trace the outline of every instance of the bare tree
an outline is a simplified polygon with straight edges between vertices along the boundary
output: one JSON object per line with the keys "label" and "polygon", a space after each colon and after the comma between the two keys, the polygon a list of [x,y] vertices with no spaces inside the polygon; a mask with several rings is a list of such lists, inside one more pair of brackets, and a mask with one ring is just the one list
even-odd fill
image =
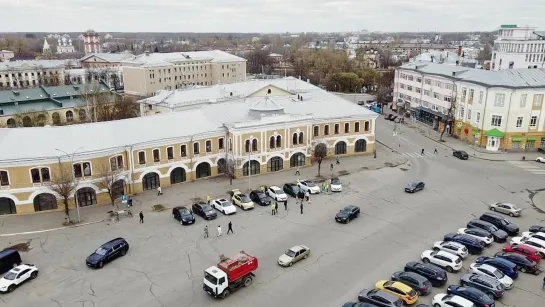
{"label": "bare tree", "polygon": [[449,125],[452,119],[453,115],[453,111],[452,104],[451,106],[448,110],[447,116],[444,118],[443,123],[443,129],[441,132],[440,136],[439,141],[443,142],[443,136],[445,132],[447,129],[447,125]]}
{"label": "bare tree", "polygon": [[59,169],[52,173],[51,184],[49,187],[49,189],[57,194],[62,198],[64,206],[64,210],[68,224],[71,222],[69,212],[69,200],[71,196],[76,189],[77,183],[74,176],[73,176],[71,167],[61,164],[60,159],[58,157],[59,165]]}
{"label": "bare tree", "polygon": [[328,154],[328,149],[326,143],[320,143],[315,146],[314,153],[313,153],[318,163],[318,176],[320,176],[321,166],[321,164],[324,158],[326,158]]}
{"label": "bare tree", "polygon": [[99,166],[99,175],[100,179],[97,183],[97,186],[102,190],[107,191],[111,201],[112,207],[119,209],[118,205],[114,202],[118,195],[116,193],[114,184],[118,180],[121,173],[122,169],[117,168],[117,164],[113,169],[107,164],[103,164]]}

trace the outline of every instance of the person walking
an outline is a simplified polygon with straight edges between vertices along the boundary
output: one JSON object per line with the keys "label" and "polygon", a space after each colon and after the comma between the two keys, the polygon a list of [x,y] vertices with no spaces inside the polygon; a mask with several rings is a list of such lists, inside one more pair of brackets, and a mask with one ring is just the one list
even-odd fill
{"label": "person walking", "polygon": [[140,221],[139,219],[139,223],[144,223],[144,216],[142,211],[140,211],[139,215]]}
{"label": "person walking", "polygon": [[330,171],[333,171],[333,163],[331,163],[330,166]]}
{"label": "person walking", "polygon": [[296,177],[298,175],[300,175],[300,168],[298,165],[295,173]]}
{"label": "person walking", "polygon": [[421,153],[421,155],[424,155],[424,148],[422,148]]}
{"label": "person walking", "polygon": [[221,227],[219,224],[217,228],[217,234],[218,232],[217,237],[220,237],[221,235],[221,230],[222,232]]}
{"label": "person walking", "polygon": [[337,154],[336,159],[336,164],[340,164],[340,158]]}
{"label": "person walking", "polygon": [[204,238],[208,238],[209,236],[209,232],[208,225],[205,225],[204,232]]}
{"label": "person walking", "polygon": [[310,195],[310,194],[308,190],[305,192],[305,195],[306,201],[310,203],[309,199]]}
{"label": "person walking", "polygon": [[285,200],[284,201],[284,205],[286,212],[287,210],[287,201],[288,203],[287,199]]}
{"label": "person walking", "polygon": [[163,189],[159,186],[157,189],[158,194],[156,195],[158,196],[163,195],[162,190]]}
{"label": "person walking", "polygon": [[211,198],[210,195],[207,195],[207,202],[209,206],[211,202]]}
{"label": "person walking", "polygon": [[232,223],[230,220],[228,224],[228,229],[227,233],[228,235],[230,231],[232,233],[234,234],[232,227]]}
{"label": "person walking", "polygon": [[438,154],[438,150],[436,145],[435,147],[434,152],[434,154]]}
{"label": "person walking", "polygon": [[303,214],[303,203],[301,200],[300,209],[300,213]]}
{"label": "person walking", "polygon": [[275,203],[273,200],[271,203],[271,215],[275,215]]}
{"label": "person walking", "polygon": [[375,159],[377,156],[376,150],[373,151],[374,157]]}

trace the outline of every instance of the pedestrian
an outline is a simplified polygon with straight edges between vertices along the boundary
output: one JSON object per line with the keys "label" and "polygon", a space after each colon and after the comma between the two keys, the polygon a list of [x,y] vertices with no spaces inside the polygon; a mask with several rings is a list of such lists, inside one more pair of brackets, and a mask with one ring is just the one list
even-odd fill
{"label": "pedestrian", "polygon": [[336,159],[336,164],[340,164],[340,158],[337,154]]}
{"label": "pedestrian", "polygon": [[438,152],[437,146],[435,146],[434,153],[435,154],[439,153]]}
{"label": "pedestrian", "polygon": [[329,188],[330,186],[328,182],[326,182],[325,185],[325,189],[327,193],[329,192]]}
{"label": "pedestrian", "polygon": [[303,191],[299,191],[297,195],[297,196],[301,202],[302,202],[304,198],[304,194]]}
{"label": "pedestrian", "polygon": [[139,219],[139,223],[144,223],[144,216],[142,211],[140,211],[139,215],[140,221]]}
{"label": "pedestrian", "polygon": [[221,235],[221,227],[222,226],[218,225],[217,229],[218,235],[217,233],[217,237],[220,237]]}
{"label": "pedestrian", "polygon": [[331,163],[330,166],[330,171],[333,171],[333,163]]}
{"label": "pedestrian", "polygon": [[375,159],[377,156],[376,150],[373,151],[374,157]]}
{"label": "pedestrian", "polygon": [[162,195],[163,195],[162,190],[163,189],[159,186],[157,189],[158,193],[157,196]]}
{"label": "pedestrian", "polygon": [[210,195],[207,195],[207,201],[208,205],[210,205],[211,199]]}
{"label": "pedestrian", "polygon": [[305,192],[305,195],[306,201],[310,203],[309,199],[310,195],[310,194],[308,190]]}
{"label": "pedestrian", "polygon": [[303,202],[301,202],[300,207],[300,213],[303,214]]}
{"label": "pedestrian", "polygon": [[260,187],[260,191],[264,193],[265,189],[265,188],[262,184]]}
{"label": "pedestrian", "polygon": [[422,148],[421,153],[421,155],[424,155],[424,148]]}
{"label": "pedestrian", "polygon": [[298,165],[295,173],[296,177],[298,175],[300,175],[300,168]]}
{"label": "pedestrian", "polygon": [[325,192],[326,188],[325,187],[325,183],[324,181],[321,185],[321,188],[322,192]]}
{"label": "pedestrian", "polygon": [[271,203],[271,215],[275,215],[275,203],[273,200]]}
{"label": "pedestrian", "polygon": [[286,212],[287,210],[287,201],[288,203],[287,199],[285,200],[284,201],[284,205]]}
{"label": "pedestrian", "polygon": [[208,238],[209,236],[209,234],[208,225],[205,225],[204,232],[204,238]]}
{"label": "pedestrian", "polygon": [[228,235],[230,231],[232,233],[234,234],[232,227],[232,223],[230,220],[228,224],[228,229],[227,233]]}
{"label": "pedestrian", "polygon": [[545,291],[545,278],[544,276],[543,283],[543,288]]}

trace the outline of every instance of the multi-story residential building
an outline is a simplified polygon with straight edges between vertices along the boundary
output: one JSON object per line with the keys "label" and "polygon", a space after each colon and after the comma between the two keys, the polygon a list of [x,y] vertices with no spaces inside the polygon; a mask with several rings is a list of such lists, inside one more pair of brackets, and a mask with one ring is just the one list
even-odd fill
{"label": "multi-story residential building", "polygon": [[495,71],[505,69],[530,68],[545,68],[545,31],[538,31],[533,27],[520,27],[516,25],[501,25],[498,31],[498,36],[494,43],[492,58],[491,70]]}
{"label": "multi-story residential building", "polygon": [[407,55],[417,53],[415,54],[434,52],[440,52],[444,51],[457,52],[458,46],[449,45],[447,44],[425,43],[406,43],[398,44],[400,43],[380,42],[372,42],[360,42],[357,46],[367,49],[371,48],[385,50],[389,50],[396,53],[402,53]]}
{"label": "multi-story residential building", "polygon": [[0,90],[10,88],[20,88],[35,87],[43,84],[48,85],[55,85],[64,84],[65,76],[65,61],[59,60],[34,60],[32,61],[24,61],[2,62],[0,64]]}
{"label": "multi-story residential building", "polygon": [[[506,150],[536,150],[545,147],[545,69],[518,69],[491,71],[430,63],[412,63],[401,66],[396,72],[396,89],[394,95],[399,104],[410,104],[411,113],[418,121],[434,123],[454,118],[451,132],[458,138],[491,151]],[[419,116],[419,111],[432,116],[428,121]]]}
{"label": "multi-story residential building", "polygon": [[218,50],[211,51],[182,52],[168,53],[146,53],[122,62],[125,88],[125,93],[138,96],[148,96],[152,95],[159,90],[169,90],[183,88],[187,86],[198,85],[203,85],[224,84],[243,81],[246,77],[246,59]]}
{"label": "multi-story residential building", "polygon": [[[66,126],[11,129],[0,129],[3,150],[0,151],[0,214],[21,214],[63,209],[60,195],[52,192],[59,172],[70,170],[77,185],[69,203],[73,209],[73,196],[79,206],[110,203],[109,193],[105,192],[105,178],[116,178],[109,181],[115,198],[123,194],[131,194],[227,173],[239,177],[269,173],[310,165],[315,146],[320,143],[326,143],[330,155],[372,154],[374,149],[376,113],[356,105],[310,84],[294,78],[284,78],[236,83],[222,86],[228,97],[214,101],[206,101],[210,93],[197,90],[176,91],[171,98],[186,106],[185,110],[117,121]],[[242,98],[235,92],[249,93]]]}
{"label": "multi-story residential building", "polygon": [[0,50],[0,62],[3,62],[8,61],[15,56],[13,51],[5,50]]}

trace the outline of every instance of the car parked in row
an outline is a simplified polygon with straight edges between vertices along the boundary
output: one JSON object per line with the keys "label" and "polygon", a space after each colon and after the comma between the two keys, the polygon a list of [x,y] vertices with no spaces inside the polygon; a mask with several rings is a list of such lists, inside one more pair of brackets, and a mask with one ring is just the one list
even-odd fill
{"label": "car parked in row", "polygon": [[287,200],[287,196],[282,189],[281,189],[277,186],[271,186],[267,188],[267,195],[276,201],[283,201]]}
{"label": "car parked in row", "polygon": [[179,207],[174,207],[172,210],[172,217],[177,220],[183,225],[190,225],[195,223],[195,218],[192,212],[187,207],[183,206],[177,206]]}
{"label": "car parked in row", "polygon": [[489,213],[487,212],[483,214],[482,214],[479,219],[488,222],[505,231],[511,236],[517,235],[519,232],[519,227],[503,217],[493,213]]}
{"label": "car parked in row", "polygon": [[447,271],[453,273],[451,272],[459,271],[462,267],[462,260],[459,256],[443,251],[438,251],[428,250],[421,253],[421,258],[424,263],[431,263],[443,268]]}
{"label": "car parked in row", "polygon": [[414,193],[424,189],[425,185],[425,183],[421,181],[417,180],[412,180],[414,181],[410,181],[405,188],[405,192],[412,193]]}
{"label": "car parked in row", "polygon": [[335,221],[341,223],[345,223],[345,224],[358,217],[359,217],[360,212],[360,208],[359,207],[350,205],[342,209],[337,213],[335,217]]}
{"label": "car parked in row", "polygon": [[126,255],[129,249],[129,244],[125,239],[121,238],[116,238],[103,244],[90,255],[86,258],[86,265],[92,268],[102,268],[105,264],[110,262],[119,257]]}
{"label": "car parked in row", "polygon": [[453,156],[459,159],[463,160],[467,160],[469,156],[467,153],[468,152],[463,151],[455,150],[457,151],[453,151]]}
{"label": "car parked in row", "polygon": [[526,273],[531,273],[536,275],[539,274],[539,268],[536,262],[530,260],[524,256],[521,255],[516,253],[502,252],[498,252],[493,256],[502,258],[507,260],[516,264],[521,272]]}
{"label": "car parked in row", "polygon": [[405,304],[399,297],[387,292],[383,290],[373,289],[363,289],[358,295],[358,301],[372,304],[376,306],[385,307],[401,307]]}
{"label": "car parked in row", "polygon": [[490,265],[474,263],[470,265],[469,272],[490,277],[498,280],[504,285],[506,290],[512,289],[513,284],[513,280],[498,269]]}
{"label": "car parked in row", "polygon": [[525,245],[533,247],[536,250],[541,254],[542,258],[545,256],[545,241],[534,238],[515,237],[511,239],[511,244],[514,245]]}
{"label": "car parked in row", "polygon": [[4,275],[0,280],[0,292],[11,292],[21,285],[25,282],[37,278],[39,270],[35,265],[29,264],[21,264],[13,268]]}
{"label": "car parked in row", "polygon": [[343,304],[342,307],[377,307],[377,305],[367,303],[357,302],[347,302]]}
{"label": "car parked in row", "polygon": [[415,290],[421,296],[428,295],[431,291],[432,286],[428,279],[414,272],[410,272],[398,271],[391,276],[391,280],[401,282],[405,284]]}
{"label": "car parked in row", "polygon": [[297,184],[295,183],[285,183],[283,187],[283,191],[287,194],[295,198],[297,197],[297,195],[301,190]]}
{"label": "car parked in row", "polygon": [[212,201],[211,204],[212,207],[225,215],[237,214],[236,213],[236,208],[231,201],[227,201],[229,200],[223,198],[219,198]]}
{"label": "car parked in row", "polygon": [[428,279],[432,285],[432,286],[437,287],[443,286],[448,280],[446,272],[441,268],[435,265],[431,264],[424,264],[416,262],[410,262],[405,265],[404,270],[406,272],[412,272],[420,275]]}
{"label": "car parked in row", "polygon": [[545,226],[534,225],[529,228],[529,232],[545,232]]}
{"label": "car parked in row", "polygon": [[505,259],[498,257],[478,257],[476,261],[477,264],[486,264],[494,267],[498,269],[503,273],[508,276],[512,279],[514,279],[518,278],[518,276],[517,265]]}
{"label": "car parked in row", "polygon": [[232,202],[243,210],[249,210],[254,209],[254,203],[247,195],[242,193],[240,190],[237,189],[232,191]]}
{"label": "car parked in row", "polygon": [[460,234],[465,234],[469,236],[473,237],[482,242],[486,245],[490,245],[494,240],[490,232],[489,232],[485,230],[474,228],[460,228],[457,233]]}
{"label": "car parked in row", "polygon": [[438,241],[434,243],[433,248],[434,251],[438,251],[441,250],[458,256],[462,258],[466,258],[468,255],[468,249],[463,245],[459,243],[451,241]]}
{"label": "car parked in row", "polygon": [[10,270],[14,267],[21,264],[22,262],[21,256],[17,250],[9,248],[8,248],[1,251],[0,252],[0,274],[6,272]]}
{"label": "car parked in row", "polygon": [[379,280],[375,285],[375,289],[383,290],[396,296],[402,300],[406,305],[411,305],[417,302],[419,296],[417,292],[409,286],[408,286],[403,283],[395,281],[385,280]]}
{"label": "car parked in row", "polygon": [[466,287],[455,285],[450,285],[447,289],[448,294],[456,295],[464,298],[470,301],[477,307],[495,307],[495,303],[494,299],[488,296],[487,294],[480,290],[472,287]]}
{"label": "car parked in row", "polygon": [[503,252],[510,253],[514,253],[519,254],[534,262],[538,263],[541,261],[542,257],[540,252],[538,251],[533,247],[528,245],[523,244],[521,245],[505,245],[502,250]]}
{"label": "car parked in row", "polygon": [[490,210],[509,215],[509,216],[513,217],[517,217],[521,215],[521,213],[522,209],[517,207],[516,205],[510,203],[506,203],[498,202],[497,203],[493,203],[489,205]]}
{"label": "car parked in row", "polygon": [[536,162],[545,163],[545,157],[537,157],[535,160]]}
{"label": "car parked in row", "polygon": [[533,238],[538,239],[544,241],[545,241],[545,233],[543,232],[531,232],[527,231],[529,232],[523,232],[521,235],[521,237],[526,238]]}
{"label": "car parked in row", "polygon": [[454,306],[459,307],[474,307],[474,304],[470,301],[462,297],[456,295],[448,294],[441,293],[434,296],[432,303],[434,307],[450,307]]}
{"label": "car parked in row", "polygon": [[194,203],[192,206],[192,212],[197,215],[201,216],[203,219],[208,220],[212,220],[217,218],[217,214],[212,207],[205,202],[203,201],[199,201],[201,202]]}
{"label": "car parked in row", "polygon": [[502,297],[505,293],[505,286],[498,280],[488,276],[473,273],[469,273],[462,276],[460,280],[460,285],[466,287],[472,287],[480,290],[485,293],[490,297],[493,297],[497,299]]}
{"label": "car parked in row", "polygon": [[271,200],[270,199],[264,192],[256,190],[252,191],[251,191],[249,195],[250,199],[255,203],[261,206],[268,206],[271,204]]}
{"label": "car parked in row", "polygon": [[452,241],[463,245],[467,248],[469,253],[472,254],[479,254],[483,251],[485,244],[481,241],[475,238],[468,235],[464,234],[449,233],[444,236],[444,241]]}
{"label": "car parked in row", "polygon": [[469,221],[466,228],[472,228],[481,229],[489,232],[493,237],[495,242],[497,242],[501,243],[506,241],[508,237],[508,234],[494,225],[488,222],[476,219]]}
{"label": "car parked in row", "polygon": [[299,188],[304,192],[308,192],[307,191],[311,194],[316,194],[320,193],[321,190],[320,187],[310,180],[300,180],[298,183]]}

